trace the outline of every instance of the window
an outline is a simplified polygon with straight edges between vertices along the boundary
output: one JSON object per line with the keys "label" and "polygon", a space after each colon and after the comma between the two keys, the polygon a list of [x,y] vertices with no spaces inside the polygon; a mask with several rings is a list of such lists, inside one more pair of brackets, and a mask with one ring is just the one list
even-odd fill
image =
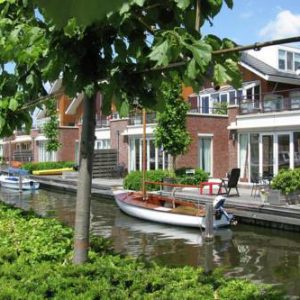
{"label": "window", "polygon": [[234,91],[230,91],[229,94],[229,104],[232,105],[236,104],[236,92]]}
{"label": "window", "polygon": [[279,50],[278,55],[278,68],[282,70],[285,70],[285,51],[283,50]]}
{"label": "window", "polygon": [[248,177],[248,134],[240,134],[239,137],[239,166],[241,170],[241,178],[246,177]]}
{"label": "window", "polygon": [[212,137],[208,136],[204,136],[200,138],[199,152],[200,160],[199,158],[200,164],[200,168],[204,170],[206,172],[211,175],[212,173]]}
{"label": "window", "polygon": [[95,145],[94,149],[110,149],[110,140],[108,139],[100,139],[102,140],[97,140],[95,141]]}
{"label": "window", "polygon": [[295,72],[299,67],[300,69],[300,55],[299,53],[295,53],[294,58],[294,66]]}
{"label": "window", "polygon": [[204,113],[208,114],[209,112],[209,97],[207,96],[203,96],[205,97],[201,97],[202,107],[202,113]]}
{"label": "window", "polygon": [[287,70],[291,70],[292,72],[293,68],[293,53],[291,52],[287,52]]}
{"label": "window", "polygon": [[278,67],[280,70],[291,71],[296,71],[300,66],[300,53],[290,52],[292,51],[279,50],[278,53]]}
{"label": "window", "polygon": [[227,103],[228,101],[228,94],[221,94],[220,99],[221,99],[221,103]]}
{"label": "window", "polygon": [[50,152],[46,150],[46,141],[39,141],[38,144],[38,156],[39,162],[56,161],[57,152],[53,151],[50,151]]}
{"label": "window", "polygon": [[[154,138],[146,138],[146,144],[147,150],[146,148],[147,156],[146,160],[147,162],[147,170],[152,170],[160,168],[161,169],[168,169],[168,155],[161,149],[155,148]],[[131,171],[142,170],[142,159],[143,138],[136,138],[132,137],[129,142],[129,170]]]}

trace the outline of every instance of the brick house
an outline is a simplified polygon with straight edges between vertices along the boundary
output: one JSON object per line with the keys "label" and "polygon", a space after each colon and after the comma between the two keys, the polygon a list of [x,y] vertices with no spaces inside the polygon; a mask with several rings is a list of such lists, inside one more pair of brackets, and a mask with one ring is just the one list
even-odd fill
{"label": "brick house", "polygon": [[46,109],[36,109],[32,116],[33,120],[33,124],[30,134],[21,129],[15,131],[13,136],[3,139],[0,145],[0,150],[5,161],[17,161],[24,162],[37,161],[41,162],[46,161],[75,161],[75,145],[79,138],[79,129],[76,123],[76,119],[77,115],[73,116],[66,115],[65,112],[71,102],[69,98],[63,94],[61,85],[62,81],[59,79],[54,82],[49,92],[50,93],[57,94],[56,98],[57,102],[57,114],[59,122],[59,140],[62,146],[57,152],[50,152],[46,151],[46,142],[47,138],[43,135],[42,129],[43,125],[49,120]]}
{"label": "brick house", "polygon": [[[300,63],[300,49],[281,45],[264,48],[259,51],[249,51],[242,54],[240,64],[243,81],[242,87],[237,90],[228,85],[223,86],[216,90],[209,83],[198,93],[194,93],[190,90],[184,90],[191,105],[187,120],[187,128],[191,135],[193,141],[187,154],[177,157],[177,167],[200,167],[207,171],[212,177],[222,177],[233,167],[241,167],[241,181],[250,182],[252,176],[277,174],[280,169],[288,167],[292,168],[300,166],[300,78],[298,74]],[[96,148],[113,148],[119,151],[118,161],[126,166],[129,171],[140,170],[142,165],[142,121],[141,114],[135,112],[127,118],[120,119],[117,113],[113,113],[105,125],[98,126],[96,130]],[[155,117],[149,113],[147,123],[147,169],[168,168],[169,156],[159,149],[155,148],[154,139]]]}
{"label": "brick house", "polygon": [[[187,117],[187,128],[193,138],[188,153],[177,158],[177,167],[200,167],[209,173],[211,177],[222,177],[233,167],[241,167],[241,181],[250,182],[253,176],[269,174],[274,175],[282,168],[300,167],[300,77],[298,73],[300,66],[300,49],[281,45],[264,48],[259,51],[248,51],[242,54],[240,64],[243,81],[242,86],[237,90],[226,84],[217,90],[208,82],[200,92],[194,94],[190,88],[183,89],[183,95],[192,105]],[[138,112],[134,112],[127,118],[119,118],[118,113],[112,109],[113,113],[109,116],[104,116],[101,112],[102,99],[100,93],[97,98],[95,144],[95,149],[116,149],[118,153],[118,163],[124,165],[129,171],[140,170],[142,166],[142,115]],[[61,94],[58,103],[58,111],[60,123],[60,139],[63,146],[52,159],[59,160],[78,160],[78,148],[81,130],[82,102],[83,96],[79,95],[71,101]],[[147,169],[168,168],[169,156],[154,145],[155,114],[150,112],[147,116]],[[41,161],[44,138],[38,127],[45,117],[44,112],[40,112],[37,116],[36,129],[33,129],[30,136],[21,136],[17,134],[10,143],[11,147],[18,144],[22,140],[23,147],[32,151],[32,159]],[[62,87],[59,81],[51,88],[55,91]],[[7,149],[8,141],[4,141],[2,147]],[[50,159],[52,154],[48,154]]]}

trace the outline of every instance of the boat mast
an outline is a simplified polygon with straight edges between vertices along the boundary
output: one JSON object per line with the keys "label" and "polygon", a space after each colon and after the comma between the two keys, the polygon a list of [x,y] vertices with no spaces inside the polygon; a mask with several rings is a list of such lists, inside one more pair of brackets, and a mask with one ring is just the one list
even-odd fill
{"label": "boat mast", "polygon": [[146,187],[145,183],[146,177],[147,162],[146,158],[147,156],[146,137],[146,110],[144,107],[142,111],[143,119],[143,140],[142,159],[142,186],[143,200],[145,200],[147,199],[146,192]]}

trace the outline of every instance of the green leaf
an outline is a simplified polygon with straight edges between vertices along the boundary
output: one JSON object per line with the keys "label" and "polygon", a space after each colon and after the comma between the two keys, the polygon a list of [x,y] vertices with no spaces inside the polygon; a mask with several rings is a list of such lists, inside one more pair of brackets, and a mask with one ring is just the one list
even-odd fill
{"label": "green leaf", "polygon": [[64,32],[66,36],[71,37],[75,36],[78,32],[78,26],[75,19],[73,18],[69,20],[67,24],[64,28]]}
{"label": "green leaf", "polygon": [[18,101],[16,99],[12,98],[13,99],[10,99],[9,105],[9,109],[13,111],[16,111],[19,105],[18,106]]}
{"label": "green leaf", "polygon": [[137,5],[141,7],[143,7],[143,6],[145,2],[145,0],[132,0],[132,3]]}
{"label": "green leaf", "polygon": [[128,117],[129,113],[129,105],[127,101],[122,101],[121,105],[119,109],[120,118],[121,117]]}
{"label": "green leaf", "polygon": [[231,77],[228,75],[224,66],[220,64],[216,64],[214,67],[214,71],[213,78],[216,83],[220,85],[221,85],[227,82],[231,81]]}
{"label": "green leaf", "polygon": [[48,18],[53,19],[53,20],[57,26],[62,27],[66,25],[69,19],[74,17],[79,25],[87,26],[96,21],[102,19],[110,12],[120,9],[121,5],[128,1],[122,0],[111,0],[107,1],[99,0],[88,0],[90,1],[82,0],[50,0],[34,0],[34,2],[38,4],[39,7],[44,9],[43,14]]}
{"label": "green leaf", "polygon": [[224,0],[228,8],[232,9],[233,7],[233,0]]}
{"label": "green leaf", "polygon": [[190,79],[195,79],[197,75],[196,64],[196,62],[194,58],[188,63],[187,74]]}
{"label": "green leaf", "polygon": [[211,60],[211,53],[212,49],[210,45],[209,45],[203,41],[200,40],[193,44],[194,45],[185,44],[187,48],[191,51],[196,62],[199,66],[201,70],[201,71],[205,71],[205,69],[208,64]]}
{"label": "green leaf", "polygon": [[150,60],[157,61],[156,66],[167,66],[169,62],[169,59],[167,53],[168,53],[169,45],[167,39],[160,44],[156,46],[154,46],[152,51],[149,56]]}
{"label": "green leaf", "polygon": [[190,4],[192,2],[189,0],[175,0],[176,4],[177,2],[177,7],[178,7],[183,10],[187,8]]}

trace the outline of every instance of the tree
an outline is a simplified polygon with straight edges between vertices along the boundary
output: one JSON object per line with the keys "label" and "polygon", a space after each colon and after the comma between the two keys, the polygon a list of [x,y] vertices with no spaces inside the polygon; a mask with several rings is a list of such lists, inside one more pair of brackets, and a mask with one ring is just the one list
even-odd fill
{"label": "tree", "polygon": [[165,106],[165,110],[157,114],[157,126],[155,130],[155,142],[158,147],[163,147],[164,151],[172,156],[173,161],[172,166],[174,172],[176,168],[176,158],[178,155],[186,153],[191,142],[191,138],[186,129],[186,115],[189,108],[189,103],[185,102],[181,95],[182,91],[182,83],[176,75],[175,78],[170,83],[164,82],[162,83],[161,92],[163,98],[164,96]]}
{"label": "tree", "polygon": [[[109,113],[112,98],[121,114],[128,112],[128,107],[138,98],[143,107],[159,110],[163,109],[164,103],[159,90],[161,83],[171,81],[175,72],[183,83],[197,88],[208,77],[218,84],[227,82],[236,86],[241,82],[237,63],[238,55],[230,53],[214,55],[215,50],[231,48],[236,45],[228,39],[222,40],[213,35],[203,36],[198,29],[207,19],[210,23],[212,18],[217,15],[223,4],[223,0],[168,0],[164,1],[154,0],[108,1],[113,5],[107,9],[101,10],[104,1],[92,0],[82,10],[83,0],[50,1],[0,0],[0,136],[7,136],[24,123],[31,127],[30,109],[40,104],[35,100],[46,95],[43,83],[56,80],[61,74],[65,93],[71,97],[82,91],[85,92],[83,134],[81,140],[81,159],[79,177],[79,182],[85,182],[85,186],[78,185],[75,233],[75,263],[81,263],[87,259],[89,232],[89,217],[91,174],[95,127],[93,114],[97,92],[101,91],[104,96],[103,111]],[[74,18],[68,19],[69,15],[61,22],[57,22],[66,11],[74,13]],[[99,4],[99,19],[95,14],[89,15],[97,3]],[[6,65],[13,62],[15,67],[12,73],[7,72]],[[232,0],[224,0],[228,7],[232,8]],[[107,14],[102,13],[112,9],[115,10]],[[116,10],[122,2],[122,7]]]}

